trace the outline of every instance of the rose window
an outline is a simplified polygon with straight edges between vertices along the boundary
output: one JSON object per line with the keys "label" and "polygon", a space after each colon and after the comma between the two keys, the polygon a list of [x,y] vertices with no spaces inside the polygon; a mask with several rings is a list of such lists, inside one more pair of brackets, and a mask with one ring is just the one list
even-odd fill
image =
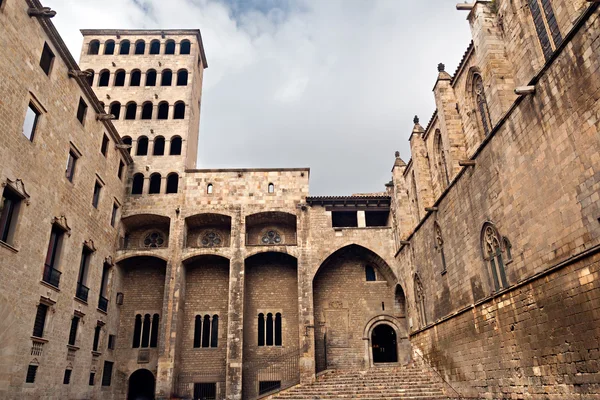
{"label": "rose window", "polygon": [[163,246],[165,242],[164,236],[159,232],[152,232],[146,236],[143,243],[145,248],[158,248],[163,247]]}
{"label": "rose window", "polygon": [[221,245],[222,244],[222,240],[220,236],[216,233],[211,231],[211,232],[206,233],[201,239],[201,243],[203,247],[217,247]]}
{"label": "rose window", "polygon": [[262,244],[268,245],[271,244],[280,244],[282,241],[280,234],[275,231],[271,230],[266,233],[263,236],[261,240]]}

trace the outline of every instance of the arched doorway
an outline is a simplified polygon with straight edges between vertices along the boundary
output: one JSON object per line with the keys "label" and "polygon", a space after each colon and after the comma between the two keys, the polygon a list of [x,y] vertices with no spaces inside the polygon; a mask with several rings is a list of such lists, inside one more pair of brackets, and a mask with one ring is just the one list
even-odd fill
{"label": "arched doorway", "polygon": [[143,369],[139,369],[130,375],[129,381],[128,400],[154,400],[155,384],[155,379],[153,374],[149,370]]}
{"label": "arched doorway", "polygon": [[394,363],[398,362],[397,345],[397,339],[395,331],[392,327],[386,324],[380,324],[373,329],[371,336],[371,344],[373,355],[373,364],[382,363]]}

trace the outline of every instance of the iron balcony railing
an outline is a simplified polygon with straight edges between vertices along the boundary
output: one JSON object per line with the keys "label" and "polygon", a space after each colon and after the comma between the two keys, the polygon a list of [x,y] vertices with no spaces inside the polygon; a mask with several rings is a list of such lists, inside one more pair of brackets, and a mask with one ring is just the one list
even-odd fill
{"label": "iron balcony railing", "polygon": [[102,296],[99,296],[98,309],[103,310],[101,311],[107,312],[109,299],[106,298]]}
{"label": "iron balcony railing", "polygon": [[81,300],[87,302],[88,298],[89,290],[89,288],[84,285],[83,284],[78,282],[77,284],[76,297]]}
{"label": "iron balcony railing", "polygon": [[58,288],[59,286],[60,278],[62,273],[59,271],[53,268],[52,266],[45,264],[43,276],[43,281],[49,284]]}

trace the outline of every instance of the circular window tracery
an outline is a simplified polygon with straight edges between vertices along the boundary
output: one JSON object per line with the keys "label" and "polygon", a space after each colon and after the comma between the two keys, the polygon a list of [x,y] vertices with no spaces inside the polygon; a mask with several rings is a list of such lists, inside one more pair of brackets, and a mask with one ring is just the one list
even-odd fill
{"label": "circular window tracery", "polygon": [[165,243],[165,239],[163,234],[155,231],[148,234],[145,238],[143,242],[144,247],[149,248],[158,248],[163,247]]}
{"label": "circular window tracery", "polygon": [[282,238],[278,232],[273,230],[269,230],[263,235],[261,240],[262,244],[268,245],[269,244],[279,244],[282,242]]}
{"label": "circular window tracery", "polygon": [[219,234],[213,231],[209,231],[204,234],[201,238],[200,244],[201,242],[202,247],[217,247],[221,246],[222,242],[222,240]]}

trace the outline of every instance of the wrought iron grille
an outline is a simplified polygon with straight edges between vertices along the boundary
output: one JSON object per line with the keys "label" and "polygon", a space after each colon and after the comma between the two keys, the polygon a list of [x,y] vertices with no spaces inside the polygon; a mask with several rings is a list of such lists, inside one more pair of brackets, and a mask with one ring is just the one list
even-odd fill
{"label": "wrought iron grille", "polygon": [[52,266],[45,264],[45,266],[43,276],[43,281],[53,286],[58,287],[59,287],[60,278],[62,273],[59,271],[53,268]]}

